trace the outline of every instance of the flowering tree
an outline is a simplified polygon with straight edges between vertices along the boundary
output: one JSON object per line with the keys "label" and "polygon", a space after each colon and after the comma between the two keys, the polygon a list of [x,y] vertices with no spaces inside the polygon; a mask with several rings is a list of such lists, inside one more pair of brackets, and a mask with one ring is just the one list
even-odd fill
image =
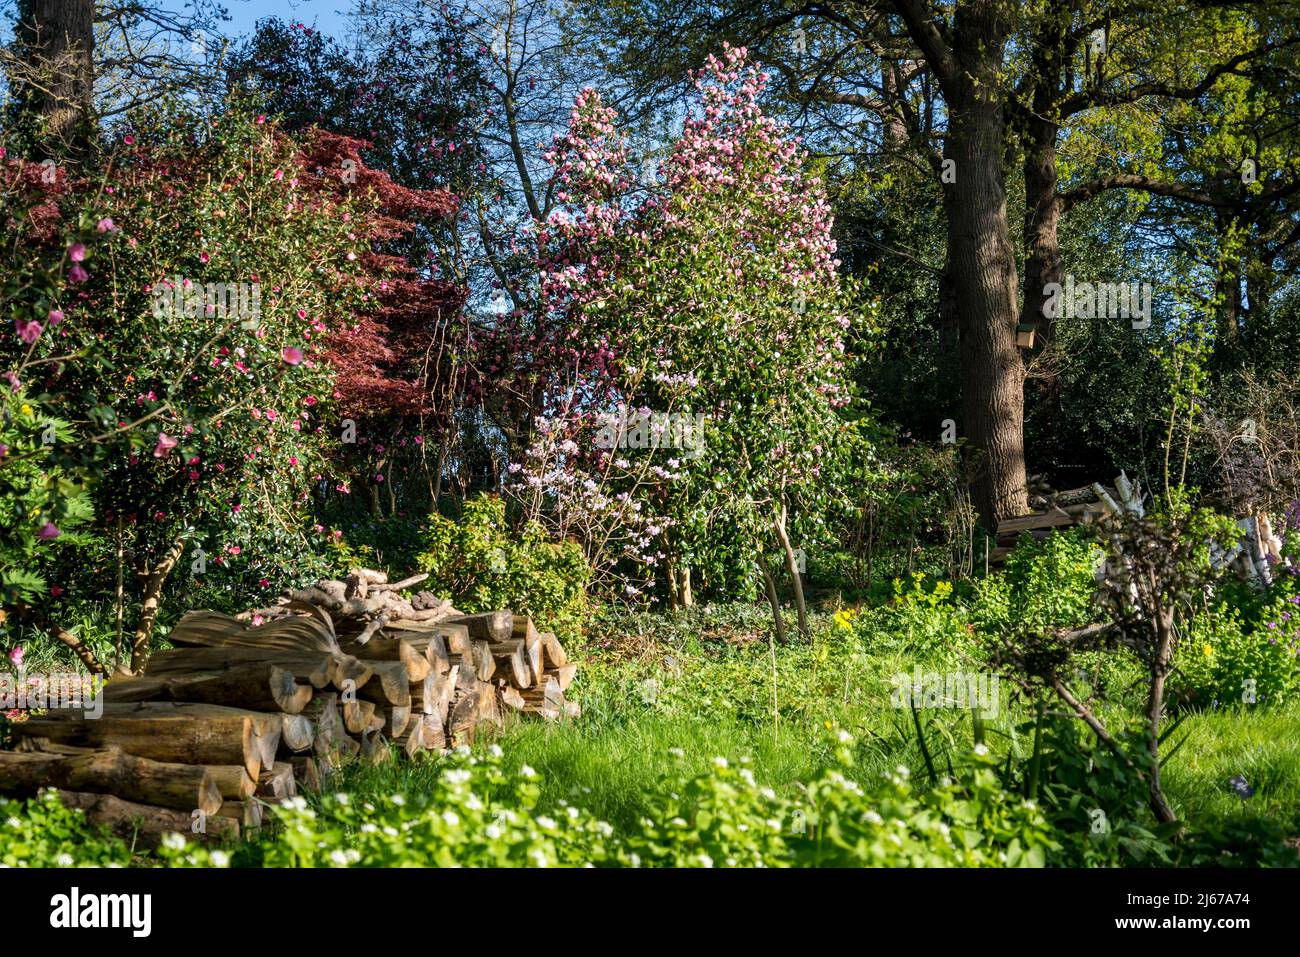
{"label": "flowering tree", "polygon": [[597,448],[590,432],[617,403],[663,415],[704,416],[703,440],[685,449],[671,437],[649,435],[650,454],[666,468],[647,496],[663,504],[663,550],[670,564],[669,594],[688,595],[690,564],[721,567],[723,555],[738,555],[751,570],[769,546],[780,550],[798,585],[790,516],[823,511],[848,428],[838,411],[847,404],[842,335],[850,325],[851,292],[837,272],[830,211],[820,184],[806,172],[800,149],[759,106],[766,74],[747,64],[744,49],[728,48],[722,58],[711,58],[695,79],[697,106],[648,196],[637,181],[613,112],[594,91],[584,91],[574,104],[569,131],[551,151],[562,204],[540,233],[541,309],[564,334],[551,342],[572,375],[556,392],[584,397],[569,406],[587,417],[590,457],[597,463],[626,454]]}

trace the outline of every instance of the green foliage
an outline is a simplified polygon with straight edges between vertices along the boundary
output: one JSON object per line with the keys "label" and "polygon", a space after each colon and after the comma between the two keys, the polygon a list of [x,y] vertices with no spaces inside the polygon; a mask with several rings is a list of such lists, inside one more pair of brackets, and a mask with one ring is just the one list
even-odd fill
{"label": "green foliage", "polygon": [[0,797],[0,867],[18,867],[125,866],[131,862],[131,853],[125,844],[102,829],[88,825],[82,811],[65,808],[55,790],[46,790],[37,798],[19,802]]}
{"label": "green foliage", "polygon": [[1088,529],[1080,528],[1063,533],[1054,531],[1041,541],[1026,533],[1021,536],[1005,563],[1003,573],[1005,591],[1000,593],[996,585],[987,589],[986,595],[992,603],[985,612],[1005,611],[1004,623],[1028,630],[1043,630],[1078,626],[1088,622],[1096,590],[1094,571],[1101,553]]}
{"label": "green foliage", "polygon": [[481,494],[466,502],[459,523],[440,515],[431,516],[424,532],[424,549],[416,558],[418,569],[431,575],[424,587],[450,597],[456,606],[467,613],[503,608],[534,617],[541,629],[553,631],[564,641],[579,638],[589,613],[585,589],[592,573],[580,547],[575,542],[550,542],[541,526],[529,522],[516,531],[506,521],[504,500],[495,495]]}
{"label": "green foliage", "polygon": [[1226,706],[1238,702],[1251,706],[1278,703],[1289,700],[1300,686],[1300,662],[1297,658],[1296,643],[1300,610],[1290,596],[1282,595],[1267,607],[1259,624],[1244,623],[1240,611],[1226,604],[1216,604],[1193,616],[1185,639],[1180,643],[1174,658],[1176,672],[1171,682],[1172,688],[1185,702],[1204,707]]}

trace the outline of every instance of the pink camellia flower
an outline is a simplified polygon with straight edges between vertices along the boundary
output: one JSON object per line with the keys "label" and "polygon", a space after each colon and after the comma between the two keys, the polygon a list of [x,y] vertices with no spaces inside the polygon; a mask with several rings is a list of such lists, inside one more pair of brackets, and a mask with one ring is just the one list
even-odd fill
{"label": "pink camellia flower", "polygon": [[47,319],[51,326],[56,326],[65,318],[65,314],[61,310],[55,309],[51,309],[48,313]]}
{"label": "pink camellia flower", "polygon": [[164,432],[160,432],[157,441],[153,454],[157,458],[166,458],[170,453],[171,449],[175,448],[179,442],[178,438],[170,437]]}
{"label": "pink camellia flower", "polygon": [[90,276],[80,264],[74,264],[70,269],[68,273],[68,277],[71,282],[79,283],[87,281]]}
{"label": "pink camellia flower", "polygon": [[257,627],[265,623],[265,619],[260,615],[254,615],[251,620],[251,627]]}
{"label": "pink camellia flower", "polygon": [[67,251],[69,258],[72,262],[77,263],[84,261],[86,254],[86,247],[81,243],[74,243],[68,247]]}
{"label": "pink camellia flower", "polygon": [[21,646],[15,646],[8,652],[7,656],[10,662],[17,668],[21,668],[22,666],[25,653],[25,649]]}
{"label": "pink camellia flower", "polygon": [[97,224],[97,231],[101,233],[116,231],[116,227],[111,218],[104,217],[100,219]]}
{"label": "pink camellia flower", "polygon": [[259,579],[259,586],[263,588],[267,588],[270,584],[269,579],[265,578]]}
{"label": "pink camellia flower", "polygon": [[296,366],[303,361],[304,355],[302,351],[295,347],[290,346],[282,349],[281,356],[284,362],[290,365]]}
{"label": "pink camellia flower", "polygon": [[61,532],[53,523],[47,521],[38,531],[37,536],[40,541],[50,541],[60,536]]}
{"label": "pink camellia flower", "polygon": [[297,468],[299,461],[296,456],[290,456],[289,461],[290,465]]}
{"label": "pink camellia flower", "polygon": [[125,145],[133,145],[135,142],[135,138],[129,134],[123,137],[123,141]]}
{"label": "pink camellia flower", "polygon": [[208,253],[202,252],[199,257],[202,264],[206,264],[210,261],[210,257]]}
{"label": "pink camellia flower", "polygon": [[266,121],[265,115],[259,114],[255,121],[257,125],[263,125]]}
{"label": "pink camellia flower", "polygon": [[277,181],[281,181],[284,175],[282,170],[276,169],[273,174],[273,178]]}
{"label": "pink camellia flower", "polygon": [[20,319],[15,319],[15,327],[18,335],[23,343],[30,345],[38,339],[43,330],[42,324],[33,320],[27,321]]}
{"label": "pink camellia flower", "polygon": [[238,555],[242,552],[240,546],[232,545],[227,550],[230,554],[234,555]]}

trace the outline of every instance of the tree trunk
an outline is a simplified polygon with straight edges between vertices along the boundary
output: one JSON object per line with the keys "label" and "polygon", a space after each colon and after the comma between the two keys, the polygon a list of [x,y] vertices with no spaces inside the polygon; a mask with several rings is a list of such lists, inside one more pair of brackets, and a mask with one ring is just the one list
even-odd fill
{"label": "tree trunk", "polygon": [[787,644],[787,638],[779,598],[774,580],[768,571],[764,558],[760,555],[758,561],[759,569],[764,583],[764,587],[773,615],[776,638],[779,643],[783,645]]}
{"label": "tree trunk", "polygon": [[1152,666],[1152,681],[1150,686],[1147,707],[1148,731],[1148,772],[1149,804],[1153,813],[1161,823],[1170,823],[1178,820],[1162,792],[1159,751],[1160,727],[1163,713],[1165,684],[1170,670],[1173,650],[1174,618],[1172,609],[1160,608],[1157,613],[1155,625],[1158,633],[1155,657]]}
{"label": "tree trunk", "polygon": [[1023,365],[1014,340],[1019,315],[1017,269],[1009,225],[1003,167],[1006,146],[1004,105],[1006,45],[1012,19],[1008,6],[998,0],[970,0],[956,4],[953,27],[946,36],[930,18],[931,5],[907,0],[895,0],[894,7],[940,83],[948,109],[949,123],[944,145],[944,158],[954,162],[955,182],[943,183],[947,228],[947,262],[959,310],[964,425],[970,448],[979,458],[973,476],[972,500],[986,528],[994,529],[1000,519],[1027,511],[1023,438]]}
{"label": "tree trunk", "polygon": [[10,79],[20,111],[36,121],[40,152],[48,157],[86,155],[93,141],[94,127],[92,114],[94,27],[94,0],[20,0],[15,34],[21,60]]}
{"label": "tree trunk", "polygon": [[130,672],[137,675],[143,667],[148,656],[148,647],[158,613],[163,585],[182,553],[184,542],[178,538],[152,569],[143,560],[137,564],[137,573],[143,580],[142,602],[140,615],[133,639]]}
{"label": "tree trunk", "polygon": [[[1023,441],[1023,391],[1024,369],[1015,341],[1017,318],[1017,270],[1010,235],[1002,166],[1003,117],[1001,107],[989,98],[995,94],[982,85],[954,109],[945,154],[956,160],[958,183],[944,187],[948,220],[948,257],[959,306],[961,366],[964,424],[971,449],[980,459],[975,463],[972,498],[986,528],[994,530],[1001,519],[1028,512]],[[995,81],[991,75],[984,81],[991,87]]]}
{"label": "tree trunk", "polygon": [[784,501],[780,506],[774,524],[775,532],[783,553],[787,570],[791,578],[800,634],[805,640],[810,637],[801,575],[796,557],[786,530],[787,509]]}

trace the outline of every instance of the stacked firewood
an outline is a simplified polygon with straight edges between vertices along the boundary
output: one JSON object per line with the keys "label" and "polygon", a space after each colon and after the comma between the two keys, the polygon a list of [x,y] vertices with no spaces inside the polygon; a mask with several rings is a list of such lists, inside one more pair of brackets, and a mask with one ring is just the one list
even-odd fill
{"label": "stacked firewood", "polygon": [[155,653],[141,676],[114,676],[103,686],[102,713],[97,717],[83,709],[51,710],[12,726],[18,750],[0,753],[0,793],[25,794],[46,786],[59,788],[67,804],[85,809],[92,820],[158,837],[168,831],[225,836],[260,825],[262,806],[296,796],[299,787],[319,788],[321,776],[352,760],[384,763],[397,751],[409,756],[455,748],[506,724],[512,715],[577,716],[580,707],[564,697],[576,671],[554,634],[539,632],[528,617],[501,610],[466,616],[429,592],[401,596],[426,576],[389,583],[383,573],[362,568],[343,581],[321,581],[306,589],[286,591],[277,604],[231,617],[204,610],[187,613],[169,635],[173,649]]}

